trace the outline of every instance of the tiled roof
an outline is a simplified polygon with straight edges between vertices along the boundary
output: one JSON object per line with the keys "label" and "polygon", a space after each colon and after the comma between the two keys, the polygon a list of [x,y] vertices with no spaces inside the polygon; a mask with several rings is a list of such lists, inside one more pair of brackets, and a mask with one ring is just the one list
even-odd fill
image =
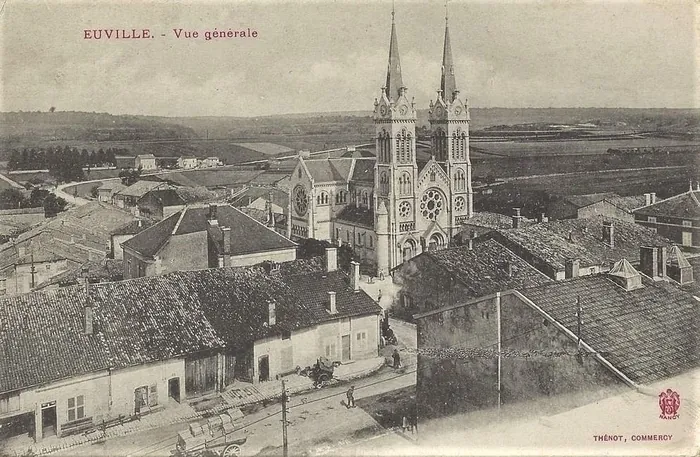
{"label": "tiled roof", "polygon": [[[118,368],[165,359],[223,345],[199,307],[177,284],[155,278],[91,285],[88,293],[82,285],[7,297],[0,300],[0,393],[110,368]],[[94,309],[94,330],[92,335],[84,334],[84,308],[89,303]]]}
{"label": "tiled roof", "polygon": [[549,283],[538,287],[520,291],[528,298],[576,335],[577,329],[577,296],[581,301],[583,313],[582,339],[634,382],[648,383],[681,373],[700,364],[700,351],[698,339],[700,332],[700,305],[691,295],[663,281],[655,283],[645,278],[642,288],[626,291],[604,275],[578,277],[572,280]]}
{"label": "tiled roof", "polygon": [[634,211],[635,214],[639,214],[647,216],[674,217],[679,218],[700,219],[700,191],[687,191],[687,192],[677,195],[648,206],[645,206]]}
{"label": "tiled roof", "polygon": [[[280,249],[294,248],[296,244],[279,234],[256,221],[239,210],[228,205],[217,205],[217,218],[219,227],[231,227],[231,245],[232,255],[238,255]],[[209,207],[187,207],[150,227],[122,244],[146,256],[153,256],[167,242],[171,235],[180,235],[190,233],[207,231],[209,224],[207,219]]]}
{"label": "tiled roof", "polygon": [[209,169],[185,171],[181,171],[169,173],[162,173],[158,175],[160,179],[182,186],[189,187],[205,187],[209,188],[222,187],[227,187],[244,184],[247,184],[259,175],[263,173],[263,170],[251,170],[235,169],[228,167],[218,167],[215,169]]}
{"label": "tiled roof", "polygon": [[[382,310],[364,291],[350,291],[348,276],[343,272],[322,273],[319,258],[281,264],[278,271],[270,272],[263,266],[211,269],[170,274],[88,286],[75,286],[2,298],[0,304],[0,393],[110,368],[120,368],[167,359],[226,345],[238,349],[261,338],[342,318],[378,314]],[[84,309],[87,303],[94,309],[94,331],[92,335],[84,335]],[[326,309],[329,291],[336,292],[337,313],[331,315]],[[269,301],[276,303],[276,325],[267,326]]]}
{"label": "tiled roof", "polygon": [[426,256],[449,272],[453,274],[455,278],[462,282],[468,293],[464,298],[475,298],[499,291],[515,288],[535,286],[546,283],[551,280],[497,242],[492,240],[488,240],[482,243],[475,244],[472,250],[465,246],[444,249],[419,255]]}
{"label": "tiled roof", "polygon": [[155,189],[162,188],[166,188],[170,186],[164,182],[141,180],[114,193],[118,195],[134,197],[141,197],[147,193]]}
{"label": "tiled roof", "polygon": [[360,225],[371,228],[374,228],[374,211],[366,208],[358,208],[353,205],[349,205],[344,208],[336,215],[335,220],[339,222],[347,222],[354,225]]}
{"label": "tiled roof", "polygon": [[536,224],[531,226],[517,229],[499,230],[489,235],[512,250],[523,249],[539,260],[559,271],[563,269],[567,258],[579,259],[581,267],[600,265],[611,267],[614,262],[625,258],[634,263],[640,259],[639,247],[650,245],[668,246],[670,242],[653,231],[634,223],[617,220],[613,221],[614,241],[612,248],[602,241],[603,216],[593,218],[562,220]]}
{"label": "tiled roof", "polygon": [[[343,272],[323,273],[318,261],[299,260],[281,264],[278,272],[268,273],[263,266],[240,268],[224,268],[174,273],[165,277],[192,292],[203,307],[207,317],[222,338],[232,347],[244,347],[257,339],[291,330],[313,326],[333,319],[379,313],[381,309],[364,291],[354,292],[350,290],[348,276]],[[328,300],[328,291],[336,292],[337,314],[329,314],[324,307]],[[276,304],[276,325],[269,327],[267,323],[268,304],[271,300]]]}
{"label": "tiled roof", "polygon": [[315,183],[333,182],[340,181],[347,182],[351,171],[352,159],[304,159],[304,162]]}
{"label": "tiled roof", "polygon": [[139,220],[134,220],[126,224],[111,232],[111,235],[131,235],[139,233],[154,224],[152,220],[146,219],[137,219]]}
{"label": "tiled roof", "polygon": [[619,197],[617,194],[609,192],[611,193],[599,193],[580,195],[570,195],[563,198],[570,203],[579,208],[582,208],[598,202],[612,198]]}
{"label": "tiled roof", "polygon": [[605,200],[618,207],[622,209],[630,212],[635,209],[642,207],[645,203],[645,195],[638,195],[636,196],[625,196],[609,197],[605,199]]}
{"label": "tiled roof", "polygon": [[[267,226],[269,222],[270,212],[262,209],[247,207],[243,207],[239,209],[244,213],[250,217],[263,224]],[[274,226],[278,229],[283,229],[284,232],[286,232],[286,223],[287,219],[286,215],[277,213],[273,213],[274,221]]]}
{"label": "tiled roof", "polygon": [[48,281],[37,286],[37,290],[53,285],[66,286],[80,284],[83,278],[87,278],[90,283],[97,283],[107,281],[121,281],[123,278],[123,260],[104,259],[100,261],[93,261],[85,263],[78,268],[72,269],[53,277]]}
{"label": "tiled roof", "polygon": [[352,177],[352,181],[361,182],[365,182],[374,183],[374,167],[377,160],[371,159],[361,159],[359,160],[355,160],[355,165]]}

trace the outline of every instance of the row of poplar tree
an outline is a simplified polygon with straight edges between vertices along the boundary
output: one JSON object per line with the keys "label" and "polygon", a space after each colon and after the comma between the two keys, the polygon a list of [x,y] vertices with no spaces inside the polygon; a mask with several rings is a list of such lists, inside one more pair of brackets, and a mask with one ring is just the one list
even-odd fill
{"label": "row of poplar tree", "polygon": [[112,148],[87,151],[84,147],[82,150],[67,145],[51,147],[15,149],[11,151],[8,166],[9,171],[22,170],[35,170],[48,169],[51,174],[60,181],[80,180],[84,177],[83,168],[107,166],[113,166],[117,163],[114,156],[128,154],[128,150],[123,148]]}

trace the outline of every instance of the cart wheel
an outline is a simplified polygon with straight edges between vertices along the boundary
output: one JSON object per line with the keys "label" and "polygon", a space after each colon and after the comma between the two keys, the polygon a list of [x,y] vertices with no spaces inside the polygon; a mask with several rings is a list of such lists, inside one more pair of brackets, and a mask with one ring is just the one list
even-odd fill
{"label": "cart wheel", "polygon": [[241,452],[241,448],[239,445],[235,444],[230,444],[232,445],[227,446],[222,453],[222,457],[236,457],[240,456]]}

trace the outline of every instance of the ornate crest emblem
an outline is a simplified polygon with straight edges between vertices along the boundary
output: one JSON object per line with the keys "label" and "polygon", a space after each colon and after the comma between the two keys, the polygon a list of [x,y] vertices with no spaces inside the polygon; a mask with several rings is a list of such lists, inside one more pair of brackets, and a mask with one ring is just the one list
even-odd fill
{"label": "ornate crest emblem", "polygon": [[662,419],[677,419],[678,415],[677,413],[680,407],[681,403],[679,394],[671,389],[668,389],[664,392],[663,390],[659,395],[659,406],[661,410],[661,414],[659,417]]}

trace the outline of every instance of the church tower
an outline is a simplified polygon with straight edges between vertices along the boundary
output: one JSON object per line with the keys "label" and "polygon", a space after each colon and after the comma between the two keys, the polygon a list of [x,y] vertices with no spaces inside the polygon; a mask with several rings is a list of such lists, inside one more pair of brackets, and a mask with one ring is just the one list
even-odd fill
{"label": "church tower", "polygon": [[429,120],[431,127],[432,147],[435,160],[443,164],[450,179],[450,237],[459,232],[459,228],[462,223],[473,215],[473,194],[471,182],[471,165],[469,153],[469,123],[470,119],[467,101],[460,100],[456,82],[454,64],[452,56],[447,13],[446,15],[443,54],[440,85],[435,102],[431,101],[429,109]]}
{"label": "church tower", "polygon": [[386,82],[379,99],[375,99],[373,116],[375,127],[376,160],[375,171],[375,208],[383,208],[375,216],[375,229],[377,236],[377,252],[386,252],[386,256],[378,256],[378,271],[388,275],[389,270],[403,261],[403,255],[397,245],[400,237],[415,231],[415,219],[416,197],[414,189],[417,173],[415,146],[415,134],[416,112],[413,101],[409,101],[406,94],[407,90],[403,83],[396,30],[393,10]]}

